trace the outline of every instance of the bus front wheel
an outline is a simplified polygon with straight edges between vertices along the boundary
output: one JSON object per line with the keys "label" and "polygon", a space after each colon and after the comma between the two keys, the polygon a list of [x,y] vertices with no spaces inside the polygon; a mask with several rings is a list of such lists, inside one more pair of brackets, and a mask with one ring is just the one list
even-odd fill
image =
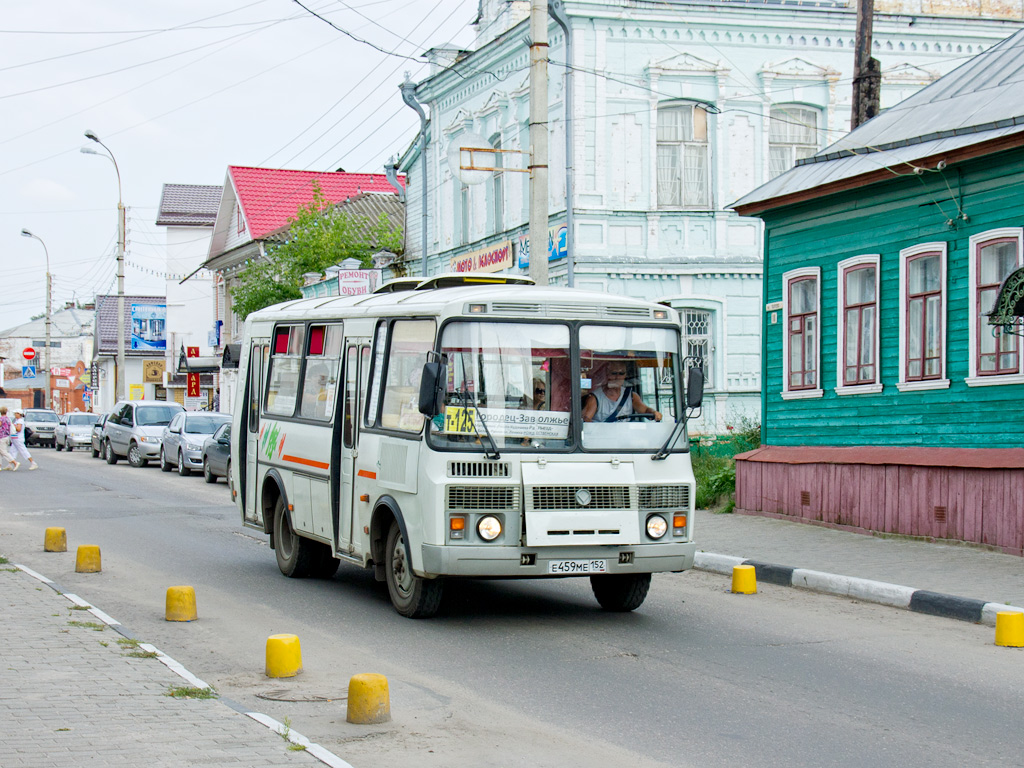
{"label": "bus front wheel", "polygon": [[315,561],[314,542],[297,535],[292,527],[290,517],[286,509],[283,497],[279,497],[275,503],[274,516],[274,545],[276,557],[279,568],[284,575],[293,578],[302,578],[308,576]]}
{"label": "bus front wheel", "polygon": [[594,594],[601,607],[607,611],[624,612],[635,610],[643,603],[648,593],[651,581],[651,574],[595,575],[590,577],[591,586]]}
{"label": "bus front wheel", "polygon": [[435,615],[439,608],[444,584],[440,579],[424,579],[416,576],[409,561],[403,535],[397,521],[392,521],[387,540],[385,554],[385,575],[391,602],[398,613],[409,618],[425,618]]}

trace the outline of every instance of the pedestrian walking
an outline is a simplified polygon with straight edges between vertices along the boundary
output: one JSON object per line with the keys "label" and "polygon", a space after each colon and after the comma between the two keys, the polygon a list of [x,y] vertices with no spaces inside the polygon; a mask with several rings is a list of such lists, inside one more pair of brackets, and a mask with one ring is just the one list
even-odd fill
{"label": "pedestrian walking", "polygon": [[17,465],[10,451],[11,445],[11,441],[12,423],[7,414],[8,410],[5,405],[0,408],[0,470],[5,469],[15,470]]}
{"label": "pedestrian walking", "polygon": [[18,458],[22,458],[28,461],[30,470],[38,469],[38,465],[32,458],[27,449],[25,442],[24,429],[25,429],[24,412],[19,409],[15,409],[14,412],[15,419],[11,435],[11,451],[15,459],[12,470],[16,471],[20,465]]}

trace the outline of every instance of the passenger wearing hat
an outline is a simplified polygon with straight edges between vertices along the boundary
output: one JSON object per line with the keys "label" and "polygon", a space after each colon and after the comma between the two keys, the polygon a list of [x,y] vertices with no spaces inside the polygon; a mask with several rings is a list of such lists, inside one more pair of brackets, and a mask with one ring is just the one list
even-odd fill
{"label": "passenger wearing hat", "polygon": [[38,466],[29,453],[25,444],[24,431],[25,427],[24,416],[24,412],[20,409],[14,409],[15,420],[13,429],[11,435],[11,447],[15,460],[12,469],[16,471],[19,468],[20,462],[16,460],[21,457],[28,461],[30,470],[38,469]]}

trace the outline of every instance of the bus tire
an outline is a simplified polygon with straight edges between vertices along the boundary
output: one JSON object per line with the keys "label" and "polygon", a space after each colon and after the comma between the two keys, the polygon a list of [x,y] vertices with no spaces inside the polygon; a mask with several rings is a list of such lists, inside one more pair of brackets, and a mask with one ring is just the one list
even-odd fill
{"label": "bus tire", "polygon": [[311,541],[317,549],[317,553],[311,568],[310,574],[313,578],[324,579],[330,579],[337,573],[341,561],[337,559],[332,552],[330,546],[323,544],[319,544]]}
{"label": "bus tire", "polygon": [[385,577],[391,601],[397,613],[409,618],[427,618],[436,614],[439,608],[443,590],[443,582],[439,579],[423,579],[414,574],[407,556],[407,550],[398,521],[392,520],[387,539],[385,551]]}
{"label": "bus tire", "polygon": [[315,560],[314,542],[304,538],[295,533],[292,527],[289,514],[286,508],[283,496],[279,496],[276,502],[274,512],[274,546],[277,563],[282,574],[291,578],[303,578],[309,575]]}
{"label": "bus tire", "polygon": [[598,602],[605,611],[626,612],[634,610],[643,603],[648,593],[651,581],[651,574],[627,574],[595,575],[590,577],[591,587]]}

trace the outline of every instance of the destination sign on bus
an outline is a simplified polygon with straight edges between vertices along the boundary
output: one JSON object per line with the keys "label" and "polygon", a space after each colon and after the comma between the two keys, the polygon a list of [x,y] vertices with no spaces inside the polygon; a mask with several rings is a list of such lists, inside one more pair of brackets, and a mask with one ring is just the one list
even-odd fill
{"label": "destination sign on bus", "polygon": [[455,406],[447,406],[445,410],[444,432],[451,434],[466,434],[475,435],[483,432],[483,426],[476,423],[478,418],[484,423],[495,436],[555,439],[565,439],[568,435],[570,416],[569,412],[536,411],[513,409],[491,409]]}

